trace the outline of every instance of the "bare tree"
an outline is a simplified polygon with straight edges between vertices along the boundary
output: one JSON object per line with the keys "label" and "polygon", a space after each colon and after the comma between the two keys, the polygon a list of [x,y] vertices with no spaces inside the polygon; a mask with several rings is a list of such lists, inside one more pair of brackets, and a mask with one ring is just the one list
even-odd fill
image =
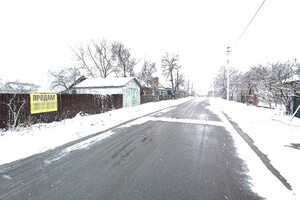
{"label": "bare tree", "polygon": [[[238,91],[241,91],[242,95],[250,96],[254,93],[258,95],[260,102],[268,104],[270,108],[279,103],[285,106],[287,114],[290,114],[292,109],[292,97],[296,92],[300,85],[298,78],[300,77],[300,64],[295,60],[292,62],[289,61],[285,62],[280,62],[269,64],[265,66],[260,65],[252,67],[247,72],[243,74],[235,70],[230,69],[230,91],[232,95]],[[222,67],[219,72],[214,81],[215,90],[215,94],[224,98],[225,98],[227,90],[226,81],[226,68]],[[246,90],[246,94],[244,93]]]}
{"label": "bare tree", "polygon": [[269,72],[270,76],[269,77],[269,81],[267,86],[270,90],[276,99],[278,99],[285,106],[286,110],[286,114],[290,114],[291,112],[291,106],[292,98],[291,96],[293,92],[293,86],[291,85],[289,80],[293,77],[292,63],[288,62],[282,63],[278,62],[273,64],[269,66]]}
{"label": "bare tree", "polygon": [[169,55],[171,54],[167,53],[162,57],[161,61],[161,65],[163,70],[163,76],[167,79],[165,80],[169,81],[172,88],[172,95],[174,99],[175,93],[175,79],[176,73],[175,71],[179,69],[181,67],[178,63],[179,59],[179,55],[174,55],[176,54]]}
{"label": "bare tree", "polygon": [[9,100],[8,102],[0,102],[1,103],[7,106],[9,110],[9,116],[11,116],[12,121],[12,125],[10,122],[8,125],[9,128],[13,128],[18,126],[19,122],[20,114],[21,113],[24,106],[26,102],[26,101],[22,96],[18,96],[15,94],[13,94],[13,95]]}
{"label": "bare tree", "polygon": [[[215,95],[220,97],[226,99],[227,93],[227,68],[224,66],[222,66],[219,71],[217,75],[214,80],[215,94]],[[230,98],[233,99],[239,95],[242,88],[242,82],[241,84],[242,77],[241,73],[236,69],[232,67],[229,69],[230,83],[230,88],[229,95],[230,93]]]}
{"label": "bare tree", "polygon": [[259,97],[260,102],[266,103],[271,108],[273,103],[275,102],[275,97],[273,93],[271,92],[270,87],[270,80],[272,80],[271,76],[270,78],[270,74],[269,67],[267,66],[257,65],[259,66],[254,66],[250,68],[248,72],[245,73],[244,77],[244,87],[247,88],[247,92],[248,91],[246,95],[251,95],[252,93],[256,93]]}
{"label": "bare tree", "polygon": [[[86,52],[83,46],[82,45],[80,46],[76,46],[75,48],[71,48],[75,56],[76,60],[80,63],[81,63],[81,68],[84,72],[87,77],[91,77],[95,78],[96,75],[95,74],[93,66],[89,62],[88,64],[88,59],[86,53]],[[87,48],[89,47],[88,45]]]}
{"label": "bare tree", "polygon": [[[112,49],[112,44],[108,44],[106,40],[102,39],[104,40],[97,42],[99,43],[93,42],[94,47],[96,51],[95,58],[98,61],[93,61],[95,62],[95,65],[100,72],[101,77],[104,78],[108,77],[114,70],[115,66],[114,65],[115,60],[114,55]],[[99,64],[96,65],[96,62],[97,63]]]}
{"label": "bare tree", "polygon": [[95,78],[100,77],[105,78],[115,71],[115,62],[113,48],[112,44],[108,44],[106,40],[102,38],[102,40],[97,42],[93,41],[91,41],[88,45],[84,46],[82,45],[78,47],[72,48],[73,51],[77,60],[81,63],[81,67],[85,73],[86,76]]}
{"label": "bare tree", "polygon": [[153,74],[157,71],[155,64],[157,63],[153,63],[149,61],[144,60],[144,62],[141,70],[137,75],[137,77],[143,84],[153,86],[154,78]]}
{"label": "bare tree", "polygon": [[75,67],[72,68],[68,67],[64,67],[63,69],[56,71],[49,71],[48,73],[50,77],[52,80],[50,87],[50,89],[51,89],[58,92],[64,91],[69,92],[70,86],[76,82],[77,80],[81,75],[81,73],[79,69]]}
{"label": "bare tree", "polygon": [[185,82],[185,78],[183,73],[179,72],[178,68],[176,71],[175,81],[173,82],[175,82],[174,89],[174,93],[176,94],[180,87],[184,86]]}
{"label": "bare tree", "polygon": [[125,47],[123,43],[119,42],[114,42],[112,45],[112,49],[115,61],[116,61],[116,65],[115,72],[116,76],[121,77],[127,77],[129,73],[129,76],[134,76],[134,67],[137,63],[136,59],[134,58],[133,57],[131,52],[130,49]]}
{"label": "bare tree", "polygon": [[248,80],[246,81],[249,86],[249,95],[253,89],[258,95],[261,102],[268,104],[270,108],[271,108],[278,103],[282,104],[285,106],[287,114],[291,112],[291,104],[293,91],[295,87],[291,81],[290,81],[293,76],[295,72],[293,68],[295,67],[293,63],[289,62],[282,63],[277,61],[277,63],[269,64],[265,66],[260,65],[252,67],[250,69],[247,73]]}
{"label": "bare tree", "polygon": [[231,68],[229,72],[230,78],[230,98],[233,100],[239,101],[241,98],[241,92],[243,89],[243,83],[242,85],[243,80],[243,76],[241,72],[237,69],[235,68]]}

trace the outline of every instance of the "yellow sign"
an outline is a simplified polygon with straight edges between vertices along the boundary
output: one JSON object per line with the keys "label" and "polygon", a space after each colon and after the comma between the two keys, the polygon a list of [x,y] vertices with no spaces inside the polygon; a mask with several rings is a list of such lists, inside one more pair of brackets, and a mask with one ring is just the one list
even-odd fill
{"label": "yellow sign", "polygon": [[30,108],[31,114],[33,114],[49,112],[57,111],[58,104],[57,101],[57,94],[30,94]]}

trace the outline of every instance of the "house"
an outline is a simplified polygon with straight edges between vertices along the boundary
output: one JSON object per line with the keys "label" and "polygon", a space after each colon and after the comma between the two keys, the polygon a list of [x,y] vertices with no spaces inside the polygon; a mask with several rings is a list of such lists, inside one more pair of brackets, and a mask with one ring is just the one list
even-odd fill
{"label": "house", "polygon": [[175,96],[176,100],[178,98],[183,98],[188,97],[188,91],[183,89],[179,89],[176,93]]}
{"label": "house", "polygon": [[12,93],[10,94],[20,93],[24,94],[28,93],[37,92],[39,87],[39,86],[32,83],[24,83],[17,81],[13,81],[15,82],[7,82],[4,84],[1,83],[0,86],[0,93]]}
{"label": "house", "polygon": [[72,93],[79,94],[98,94],[103,95],[122,94],[123,96],[123,107],[129,107],[133,106],[140,105],[140,91],[142,86],[141,85],[137,78],[131,77],[129,78],[100,78],[88,79],[84,80],[76,85],[72,88]]}
{"label": "house", "polygon": [[141,96],[152,96],[153,94],[153,89],[151,85],[142,85],[141,94]]}
{"label": "house", "polygon": [[172,92],[172,88],[164,86],[161,84],[158,77],[155,77],[154,80],[154,95],[158,95],[159,96],[159,100],[164,100],[171,99]]}
{"label": "house", "polygon": [[288,88],[290,88],[291,95],[298,95],[299,97],[300,93],[300,80],[299,76],[294,75],[293,77],[292,75],[292,77],[288,79],[283,82],[284,83],[284,87],[285,86]]}
{"label": "house", "polygon": [[[284,80],[284,85],[288,88],[290,88],[290,95],[292,99],[291,102],[290,106],[290,110],[294,113],[296,114],[294,115],[300,118],[300,110],[298,108],[300,105],[300,80],[299,76],[294,75],[294,76],[289,79],[285,81]],[[297,113],[294,112],[298,111],[297,112]]]}
{"label": "house", "polygon": [[15,93],[14,89],[8,84],[4,84],[0,83],[0,93]]}
{"label": "house", "polygon": [[72,89],[78,84],[87,79],[85,76],[79,76],[81,77],[76,77],[74,82],[72,83],[68,86],[67,85],[67,89],[62,90],[64,91],[58,92],[61,93],[68,93],[66,94],[70,93],[68,94],[72,93],[73,90]]}
{"label": "house", "polygon": [[156,101],[165,100],[171,99],[171,93],[172,89],[167,87],[165,87],[159,82],[159,78],[158,77],[154,77],[156,78],[153,78],[153,83],[150,85],[144,84],[141,90],[141,103],[156,102]]}

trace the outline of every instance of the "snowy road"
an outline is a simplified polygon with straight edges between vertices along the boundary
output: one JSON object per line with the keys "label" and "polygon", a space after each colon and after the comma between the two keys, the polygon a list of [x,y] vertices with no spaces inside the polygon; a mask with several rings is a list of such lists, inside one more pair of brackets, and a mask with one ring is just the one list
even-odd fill
{"label": "snowy road", "polygon": [[208,101],[190,101],[175,107],[134,121],[88,140],[63,149],[58,149],[33,156],[24,160],[0,167],[0,173],[4,175],[0,182],[0,199],[259,199],[263,199],[251,191],[246,163],[238,155],[233,138],[226,129],[223,121],[216,115],[207,109]]}

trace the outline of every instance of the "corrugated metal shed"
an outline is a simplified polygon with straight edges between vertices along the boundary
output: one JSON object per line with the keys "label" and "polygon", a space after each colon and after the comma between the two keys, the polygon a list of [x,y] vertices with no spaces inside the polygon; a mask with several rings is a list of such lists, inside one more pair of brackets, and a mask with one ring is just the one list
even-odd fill
{"label": "corrugated metal shed", "polygon": [[98,94],[105,95],[118,94],[122,94],[123,96],[123,106],[126,107],[135,106],[140,104],[140,93],[141,85],[137,78],[132,77],[130,78],[107,78],[89,79],[85,80],[73,87],[74,92],[78,93],[79,94]]}

